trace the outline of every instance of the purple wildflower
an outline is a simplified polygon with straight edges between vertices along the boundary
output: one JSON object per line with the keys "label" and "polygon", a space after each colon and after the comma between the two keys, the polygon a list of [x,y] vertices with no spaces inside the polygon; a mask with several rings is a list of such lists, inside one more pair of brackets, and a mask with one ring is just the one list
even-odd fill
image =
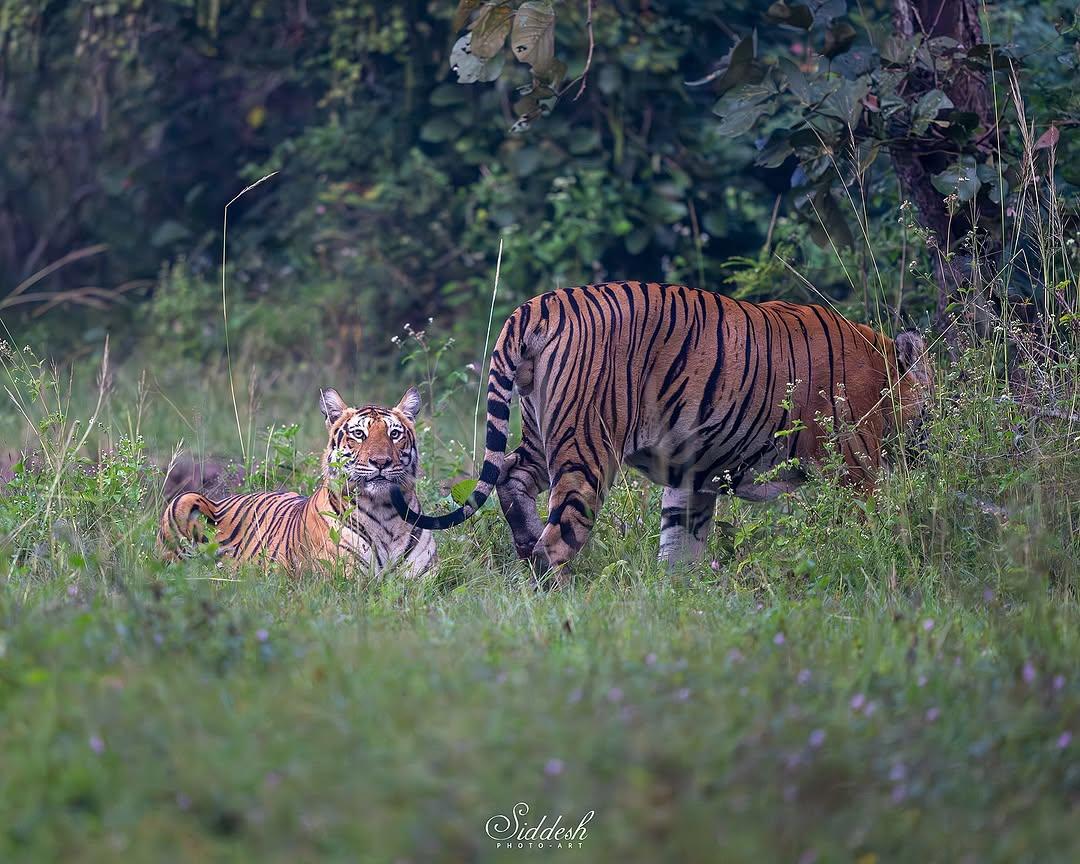
{"label": "purple wildflower", "polygon": [[810,682],[812,675],[811,670],[803,668],[797,675],[797,683],[804,686]]}
{"label": "purple wildflower", "polygon": [[1022,670],[1022,677],[1025,683],[1030,685],[1035,681],[1036,675],[1036,671],[1034,665],[1029,661],[1025,661]]}
{"label": "purple wildflower", "polygon": [[815,729],[810,733],[808,741],[809,745],[813,748],[818,748],[822,746],[826,737],[825,731],[821,729]]}
{"label": "purple wildflower", "polygon": [[777,632],[773,638],[773,643],[778,646],[785,644],[786,640],[785,634],[781,631]]}
{"label": "purple wildflower", "polygon": [[1070,744],[1072,740],[1072,735],[1071,731],[1067,730],[1061,733],[1056,742],[1057,749],[1066,749]]}
{"label": "purple wildflower", "polygon": [[564,771],[564,764],[562,760],[557,758],[549,758],[545,764],[544,769],[544,773],[549,776],[558,776]]}
{"label": "purple wildflower", "polygon": [[926,618],[923,622],[922,626],[924,631],[928,632],[934,629],[935,623],[934,619],[930,618]]}
{"label": "purple wildflower", "polygon": [[925,717],[926,723],[934,723],[940,716],[940,709],[935,706],[930,708],[926,712]]}
{"label": "purple wildflower", "polygon": [[850,707],[852,711],[858,712],[865,706],[865,696],[861,692],[855,694],[850,701]]}
{"label": "purple wildflower", "polygon": [[91,750],[96,754],[100,754],[104,752],[105,748],[105,743],[101,737],[96,734],[92,734],[89,738],[89,745]]}

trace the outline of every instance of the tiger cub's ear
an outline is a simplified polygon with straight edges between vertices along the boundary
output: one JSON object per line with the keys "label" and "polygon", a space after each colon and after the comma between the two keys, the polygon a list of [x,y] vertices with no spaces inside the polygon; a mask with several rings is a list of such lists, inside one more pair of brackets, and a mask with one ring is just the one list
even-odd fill
{"label": "tiger cub's ear", "polygon": [[331,427],[340,417],[347,407],[339,393],[335,390],[331,388],[320,390],[320,409],[325,418],[327,427]]}
{"label": "tiger cub's ear", "polygon": [[403,396],[396,407],[396,410],[401,412],[411,421],[415,421],[421,409],[421,398],[419,393],[415,387],[410,387]]}

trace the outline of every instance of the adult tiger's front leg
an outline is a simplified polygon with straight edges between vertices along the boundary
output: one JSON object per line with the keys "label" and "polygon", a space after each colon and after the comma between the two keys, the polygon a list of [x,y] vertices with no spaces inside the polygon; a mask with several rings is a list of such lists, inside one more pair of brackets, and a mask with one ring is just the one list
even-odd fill
{"label": "adult tiger's front leg", "polygon": [[661,563],[670,566],[683,561],[699,561],[704,552],[714,518],[717,495],[711,492],[697,492],[669,487],[665,487],[662,496],[661,527],[659,559]]}

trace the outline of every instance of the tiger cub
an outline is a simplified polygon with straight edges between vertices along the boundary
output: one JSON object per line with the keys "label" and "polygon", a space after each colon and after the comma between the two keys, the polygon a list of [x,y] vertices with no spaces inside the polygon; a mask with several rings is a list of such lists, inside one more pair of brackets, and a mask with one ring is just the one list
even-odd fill
{"label": "tiger cub", "polygon": [[162,517],[158,541],[159,551],[169,561],[188,555],[195,544],[208,540],[202,522],[213,525],[220,555],[246,561],[262,556],[298,571],[305,564],[330,562],[341,557],[351,556],[357,565],[378,572],[397,564],[408,575],[420,575],[432,566],[436,556],[433,535],[402,520],[391,502],[389,491],[396,488],[415,509],[418,505],[414,489],[419,460],[414,425],[421,403],[418,391],[411,387],[393,409],[372,405],[350,408],[333,388],[321,391],[320,404],[330,438],[322,459],[323,481],[311,497],[289,492],[267,492],[233,495],[217,501],[192,491],[177,496],[168,504]]}
{"label": "tiger cub", "polygon": [[[757,501],[791,490],[802,477],[789,460],[819,460],[835,432],[849,479],[869,492],[881,463],[886,437],[918,421],[931,388],[931,368],[923,338],[907,331],[892,339],[824,307],[775,301],[757,304],[679,285],[622,282],[552,290],[523,303],[506,320],[491,355],[487,400],[486,449],[478,483],[464,506],[442,516],[425,516],[391,489],[398,513],[421,528],[438,530],[462,523],[496,490],[519,556],[531,558],[541,569],[565,564],[582,548],[620,465],[631,465],[662,486],[660,557],[665,562],[700,558],[712,525],[717,494],[729,493]],[[522,443],[506,457],[509,405],[514,390],[521,397]],[[547,519],[541,520],[535,500],[541,491],[549,491]]]}

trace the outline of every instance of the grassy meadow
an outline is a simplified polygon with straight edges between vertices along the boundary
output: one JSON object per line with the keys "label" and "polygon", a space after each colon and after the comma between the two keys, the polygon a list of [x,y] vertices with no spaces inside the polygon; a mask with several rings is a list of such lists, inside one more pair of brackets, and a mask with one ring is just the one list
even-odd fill
{"label": "grassy meadow", "polygon": [[[41,464],[19,466],[0,499],[0,861],[223,860],[409,862],[572,858],[583,861],[1070,861],[1080,856],[1080,618],[1078,606],[1080,437],[1074,420],[1004,399],[991,347],[972,349],[941,371],[921,451],[892,470],[875,498],[863,501],[835,482],[836,465],[826,465],[797,494],[769,506],[723,501],[706,561],[669,574],[657,568],[659,490],[627,475],[617,484],[567,591],[536,592],[495,505],[439,538],[440,566],[419,582],[342,572],[288,576],[274,568],[219,569],[209,556],[166,568],[153,556],[162,477],[148,462],[183,445],[194,454],[238,454],[237,426],[223,370],[188,370],[164,380],[141,374],[134,361],[101,374],[89,360],[67,377],[7,345],[4,382],[20,412],[6,415],[4,435],[38,449]],[[237,374],[248,488],[312,487],[323,433],[315,386],[334,383],[348,396],[396,401],[397,385],[321,380],[316,368],[248,384]],[[469,436],[475,376],[438,367],[437,350],[416,339],[404,372],[445,398],[422,424],[423,499],[430,510],[448,506],[439,486],[468,465]],[[493,816],[509,816],[521,801],[533,826],[544,816],[572,827],[593,810],[580,846],[506,849],[484,831]],[[1079,370],[1075,357],[1061,359],[1047,374],[1073,398]]]}
{"label": "grassy meadow", "polygon": [[[1054,864],[1080,860],[1080,12],[1074,0],[837,2],[483,2],[96,0],[74,3],[0,2],[0,862],[612,862]],[[314,489],[325,435],[318,388],[336,387],[349,402],[395,404],[410,383],[422,391],[420,499],[428,512],[446,512],[456,483],[474,475],[482,358],[506,311],[544,289],[618,279],[660,280],[723,291],[744,300],[827,303],[890,334],[914,326],[932,343],[936,388],[921,429],[887,446],[894,463],[870,499],[853,494],[832,455],[799,490],[767,505],[722,499],[705,560],[667,572],[658,566],[660,488],[621,474],[564,590],[537,590],[495,502],[438,538],[439,566],[419,580],[334,568],[291,576],[272,566],[220,567],[212,552],[166,567],[153,548],[171,463],[191,457],[245,490]]]}

